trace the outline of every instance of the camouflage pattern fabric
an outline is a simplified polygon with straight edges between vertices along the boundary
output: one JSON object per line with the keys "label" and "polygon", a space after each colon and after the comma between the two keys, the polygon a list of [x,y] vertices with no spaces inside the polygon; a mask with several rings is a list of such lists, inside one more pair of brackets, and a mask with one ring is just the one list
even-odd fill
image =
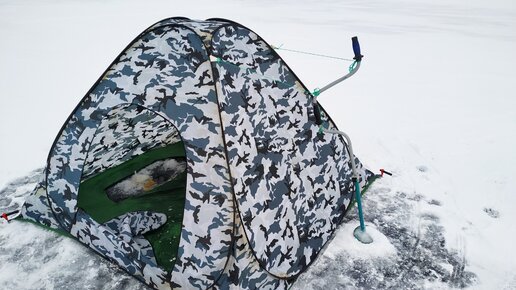
{"label": "camouflage pattern fabric", "polygon": [[109,227],[99,224],[81,210],[79,209],[76,216],[76,221],[69,233],[82,243],[86,245],[101,255],[120,266],[129,273],[155,289],[171,289],[167,279],[167,272],[157,267],[153,258],[143,255],[140,245],[130,238],[127,242],[127,233],[122,233],[113,230]]}
{"label": "camouflage pattern fabric", "polygon": [[152,262],[153,266],[157,266],[152,247],[148,241],[142,235],[146,233],[159,228],[166,222],[166,214],[147,212],[130,212],[128,213],[113,219],[103,224],[103,225],[115,232],[124,241],[132,244],[131,246],[136,249],[140,250],[144,257],[149,258]]}
{"label": "camouflage pattern fabric", "polygon": [[49,206],[45,182],[41,181],[36,187],[33,191],[31,195],[26,199],[23,205],[21,212],[21,216],[26,219],[31,221],[36,222],[53,229],[59,230],[61,228],[54,216],[54,215]]}
{"label": "camouflage pattern fabric", "polygon": [[[251,30],[230,21],[220,19],[197,21],[181,18],[170,18],[157,23],[142,33],[125,49],[83,99],[67,120],[50,151],[46,172],[46,178],[24,205],[23,217],[69,232],[74,237],[154,289],[286,289],[314,260],[331,237],[353,199],[353,185],[351,179],[350,157],[342,136],[320,133],[315,121],[312,96],[271,47]],[[151,212],[130,212],[103,224],[98,223],[77,206],[78,189],[82,180],[126,161],[153,148],[180,141],[184,141],[187,177],[183,227],[176,261],[172,269],[162,269],[157,265],[152,249],[142,234],[158,228],[166,222],[166,216]],[[363,187],[370,176],[357,159]],[[327,127],[336,127],[323,110],[323,119]]]}
{"label": "camouflage pattern fabric", "polygon": [[89,148],[86,161],[83,170],[83,179],[129,160],[133,157],[141,154],[148,150],[181,141],[178,131],[174,127],[169,125],[168,121],[162,117],[154,113],[139,106],[134,105],[118,106],[106,115],[98,128]]}
{"label": "camouflage pattern fabric", "polygon": [[[291,278],[305,270],[317,255],[338,225],[344,209],[351,201],[352,191],[351,170],[344,143],[339,135],[321,134],[315,122],[311,97],[272,49],[255,34],[247,29],[233,25],[217,30],[212,39],[214,55],[228,61],[217,63],[216,69],[220,78],[218,90],[230,165],[230,170],[233,174],[233,184],[241,218],[253,250],[262,266],[271,273],[282,278]],[[249,74],[248,69],[258,72]],[[247,70],[240,69],[243,64]]]}

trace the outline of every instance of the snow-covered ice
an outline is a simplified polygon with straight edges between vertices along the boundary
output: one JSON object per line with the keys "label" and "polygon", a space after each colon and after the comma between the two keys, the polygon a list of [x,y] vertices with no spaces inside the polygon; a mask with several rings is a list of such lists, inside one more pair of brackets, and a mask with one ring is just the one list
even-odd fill
{"label": "snow-covered ice", "polygon": [[[113,1],[0,0],[0,154],[0,208],[16,208],[40,176],[38,172],[28,173],[43,166],[54,138],[69,113],[113,59],[137,34],[156,21],[171,16],[184,16],[200,19],[215,17],[232,19],[253,29],[270,43],[287,48],[351,58],[350,36],[358,35],[365,57],[360,70],[353,78],[321,95],[319,99],[342,130],[351,136],[357,156],[372,170],[384,168],[393,172],[395,176],[383,178],[371,187],[363,201],[367,223],[376,243],[360,246],[351,235],[357,224],[356,212],[352,211],[325,252],[295,285],[293,289],[443,289],[468,287],[476,289],[516,289],[516,226],[516,98],[516,3],[512,0],[395,0],[221,1]],[[141,289],[139,283],[76,242],[30,224],[15,221],[0,225],[0,285],[7,289],[81,289]],[[349,63],[278,50],[308,88],[320,87],[342,75]],[[10,183],[15,177],[28,176],[23,178]]]}
{"label": "snow-covered ice", "polygon": [[350,221],[342,226],[340,231],[338,231],[334,238],[337,242],[333,243],[331,247],[327,248],[323,255],[329,258],[335,259],[345,251],[350,257],[357,259],[370,259],[383,257],[384,258],[391,258],[396,255],[396,249],[386,236],[372,224],[366,223],[366,231],[373,239],[373,244],[363,244],[354,237],[353,233],[355,228],[359,226],[359,221]]}

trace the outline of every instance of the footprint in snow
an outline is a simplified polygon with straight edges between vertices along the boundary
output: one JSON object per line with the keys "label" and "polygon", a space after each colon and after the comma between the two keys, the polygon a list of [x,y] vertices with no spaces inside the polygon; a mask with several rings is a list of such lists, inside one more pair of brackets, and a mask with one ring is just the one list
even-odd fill
{"label": "footprint in snow", "polygon": [[422,172],[423,173],[427,172],[428,171],[428,167],[423,165],[418,166],[416,167],[418,171]]}
{"label": "footprint in snow", "polygon": [[483,209],[490,217],[495,218],[499,218],[500,216],[499,210],[498,212],[497,210],[490,208],[485,208]]}

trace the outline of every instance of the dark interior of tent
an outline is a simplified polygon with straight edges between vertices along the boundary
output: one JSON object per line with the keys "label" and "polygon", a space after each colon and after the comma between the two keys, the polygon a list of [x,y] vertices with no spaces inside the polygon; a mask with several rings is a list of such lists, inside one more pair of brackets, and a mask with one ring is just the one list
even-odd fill
{"label": "dark interior of tent", "polygon": [[85,164],[78,196],[78,206],[100,224],[130,212],[145,211],[166,214],[167,222],[157,229],[143,234],[152,247],[157,264],[165,270],[170,271],[175,261],[179,244],[182,225],[186,186],[186,162],[184,145],[177,130],[171,123],[155,113],[133,105],[114,110],[104,118],[93,139]]}

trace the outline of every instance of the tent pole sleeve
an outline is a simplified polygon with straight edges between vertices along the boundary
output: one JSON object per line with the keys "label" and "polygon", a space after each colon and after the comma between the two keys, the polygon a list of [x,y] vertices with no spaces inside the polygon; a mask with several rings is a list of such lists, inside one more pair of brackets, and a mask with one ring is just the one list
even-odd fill
{"label": "tent pole sleeve", "polygon": [[315,95],[312,102],[314,109],[314,113],[316,120],[316,124],[319,126],[323,125],[322,124],[321,111],[316,99],[316,97]]}

